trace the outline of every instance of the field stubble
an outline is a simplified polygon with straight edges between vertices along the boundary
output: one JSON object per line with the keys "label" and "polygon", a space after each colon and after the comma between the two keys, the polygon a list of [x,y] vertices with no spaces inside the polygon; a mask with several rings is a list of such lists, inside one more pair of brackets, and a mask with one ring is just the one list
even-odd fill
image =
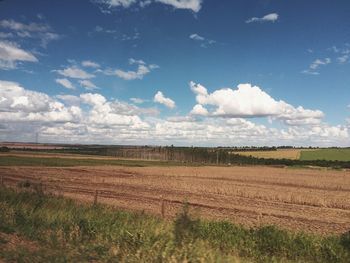
{"label": "field stubble", "polygon": [[164,203],[164,217],[173,218],[186,200],[203,217],[210,219],[226,219],[249,226],[259,226],[265,224],[275,224],[288,228],[324,234],[341,233],[350,230],[350,171],[325,171],[260,167],[138,167],[96,166],[94,167],[72,167],[68,168],[50,167],[0,167],[0,173],[3,177],[6,184],[17,187],[20,182],[41,182],[46,190],[87,202],[93,201],[96,190],[98,191],[98,202],[107,203],[125,209],[143,210],[155,214],[162,214],[161,203]]}

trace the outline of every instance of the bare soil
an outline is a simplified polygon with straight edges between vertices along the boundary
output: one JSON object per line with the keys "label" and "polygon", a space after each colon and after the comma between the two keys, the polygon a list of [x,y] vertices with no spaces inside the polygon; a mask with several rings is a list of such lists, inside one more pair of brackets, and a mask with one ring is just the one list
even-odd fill
{"label": "bare soil", "polygon": [[34,182],[41,182],[45,191],[69,197],[86,202],[93,202],[96,190],[98,191],[98,202],[105,203],[124,209],[139,210],[154,214],[161,215],[162,202],[165,207],[165,217],[170,219],[174,217],[186,200],[199,216],[209,219],[223,219],[249,226],[258,226],[264,224],[276,224],[284,228],[293,229],[322,234],[336,234],[350,231],[350,171],[335,171],[261,167],[131,167],[109,166],[95,166],[93,167],[72,167],[68,168],[42,167],[0,167],[0,175],[8,186],[17,187],[19,182],[27,180]]}

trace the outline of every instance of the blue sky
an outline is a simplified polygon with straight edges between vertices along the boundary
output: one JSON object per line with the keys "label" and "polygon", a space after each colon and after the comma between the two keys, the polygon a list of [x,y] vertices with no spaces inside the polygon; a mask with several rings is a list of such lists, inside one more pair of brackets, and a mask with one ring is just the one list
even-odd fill
{"label": "blue sky", "polygon": [[287,145],[349,146],[350,87],[350,33],[350,1],[271,1],[157,0],[28,1],[4,0],[0,4],[0,140],[33,141],[38,133],[41,142],[73,142],[119,144],[234,145]]}

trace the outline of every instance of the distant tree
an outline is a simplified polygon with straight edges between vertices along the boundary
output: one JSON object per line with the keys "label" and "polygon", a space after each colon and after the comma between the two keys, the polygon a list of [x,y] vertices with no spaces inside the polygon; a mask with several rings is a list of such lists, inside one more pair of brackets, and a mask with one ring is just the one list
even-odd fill
{"label": "distant tree", "polygon": [[7,147],[5,146],[1,146],[3,147],[0,147],[0,152],[8,152],[11,150]]}

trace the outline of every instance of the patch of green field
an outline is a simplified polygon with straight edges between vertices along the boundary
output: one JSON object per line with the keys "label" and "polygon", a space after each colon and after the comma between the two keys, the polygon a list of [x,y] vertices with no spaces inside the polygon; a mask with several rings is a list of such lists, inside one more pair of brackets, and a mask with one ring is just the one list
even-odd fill
{"label": "patch of green field", "polygon": [[50,157],[46,158],[35,157],[13,156],[0,156],[0,166],[37,166],[60,167],[83,166],[111,165],[124,166],[140,167],[153,166],[172,166],[181,165],[183,164],[178,162],[160,161],[134,160],[126,160],[118,159],[114,160],[108,159],[90,159],[68,158],[54,158]]}
{"label": "patch of green field", "polygon": [[317,160],[344,161],[350,161],[350,148],[345,148],[347,149],[323,149],[311,150],[301,151],[300,160]]}
{"label": "patch of green field", "polygon": [[204,221],[192,218],[186,206],[173,222],[163,220],[154,216],[150,216],[140,212],[131,212],[121,211],[105,205],[85,205],[60,197],[47,196],[39,193],[19,192],[0,187],[0,234],[12,235],[16,234],[29,242],[35,242],[36,247],[31,249],[25,246],[6,245],[8,241],[4,237],[0,243],[0,258],[7,262],[187,262],[337,262],[341,263],[350,262],[350,233],[339,236],[332,236],[324,237],[308,234],[283,230],[273,226],[264,226],[254,229],[250,229],[224,221]]}

